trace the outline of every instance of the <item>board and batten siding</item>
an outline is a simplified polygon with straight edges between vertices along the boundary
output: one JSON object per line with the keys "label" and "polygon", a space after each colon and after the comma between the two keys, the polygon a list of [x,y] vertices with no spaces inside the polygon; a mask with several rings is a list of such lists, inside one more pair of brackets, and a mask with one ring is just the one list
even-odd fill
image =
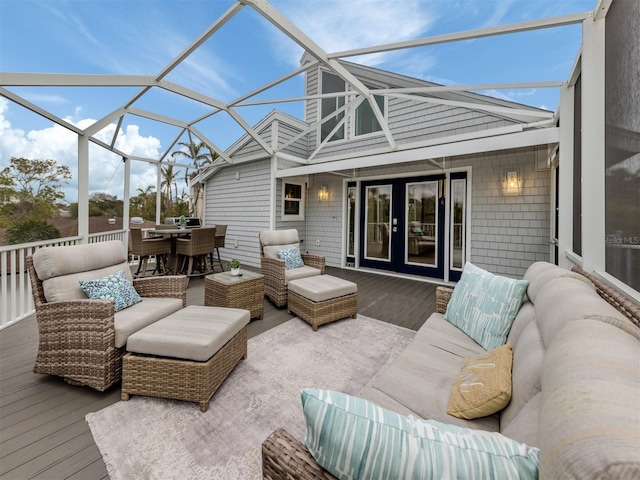
{"label": "board and batten siding", "polygon": [[[219,251],[224,263],[235,257],[245,265],[256,267],[260,267],[258,235],[260,231],[269,229],[270,220],[270,162],[269,159],[230,166],[221,170],[207,181],[205,196],[205,225],[224,224],[228,225],[225,242],[225,247]],[[236,173],[240,175],[236,180]],[[237,240],[238,246],[234,246]]]}

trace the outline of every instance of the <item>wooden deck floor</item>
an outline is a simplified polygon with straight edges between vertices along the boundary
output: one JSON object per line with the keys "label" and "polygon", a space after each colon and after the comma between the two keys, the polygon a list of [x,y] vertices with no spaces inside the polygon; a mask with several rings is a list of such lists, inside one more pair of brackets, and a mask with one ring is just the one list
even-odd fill
{"label": "wooden deck floor", "polygon": [[[0,479],[99,479],[108,478],[106,468],[85,419],[86,413],[95,412],[120,400],[119,383],[105,392],[98,392],[89,388],[69,386],[61,378],[33,374],[32,369],[37,351],[37,324],[34,316],[0,331]],[[349,270],[328,268],[327,273],[358,283],[358,312],[363,315],[417,330],[435,309],[435,285],[422,282]],[[265,299],[265,313],[263,320],[253,320],[249,327],[249,337],[255,336],[292,318],[284,308],[278,309]],[[190,283],[188,293],[188,305],[202,305],[204,300],[204,280],[193,278]]]}

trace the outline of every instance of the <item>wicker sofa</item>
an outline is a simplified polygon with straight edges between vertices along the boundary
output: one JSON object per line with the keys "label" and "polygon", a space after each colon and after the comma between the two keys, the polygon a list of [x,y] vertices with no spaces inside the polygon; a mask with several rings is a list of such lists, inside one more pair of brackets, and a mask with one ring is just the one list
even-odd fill
{"label": "wicker sofa", "polygon": [[[484,349],[443,317],[452,290],[439,287],[437,311],[426,321],[407,348],[380,372],[361,394],[365,399],[399,413],[461,426],[501,433],[505,436],[540,449],[540,478],[558,479],[563,478],[640,478],[640,330],[640,310],[635,303],[618,295],[589,275],[569,271],[545,262],[537,262],[530,267],[524,277],[529,283],[525,299],[518,312],[508,336],[513,348],[512,395],[509,405],[497,414],[472,420],[460,419],[447,414],[447,402],[463,360],[482,353]],[[317,464],[301,442],[282,428],[277,430],[262,443],[263,477],[269,479],[316,478],[334,478]]]}
{"label": "wicker sofa", "polygon": [[[61,376],[70,384],[85,385],[102,392],[121,379],[122,361],[128,335],[186,306],[186,291],[188,278],[184,276],[167,276],[133,279],[127,259],[127,251],[121,241],[111,241],[94,244],[42,248],[27,258],[27,263],[35,306],[39,333],[39,348],[34,368],[35,373]],[[88,299],[80,286],[79,280],[94,280],[119,271],[123,270],[127,278],[131,281],[142,301],[116,313],[113,301]]]}

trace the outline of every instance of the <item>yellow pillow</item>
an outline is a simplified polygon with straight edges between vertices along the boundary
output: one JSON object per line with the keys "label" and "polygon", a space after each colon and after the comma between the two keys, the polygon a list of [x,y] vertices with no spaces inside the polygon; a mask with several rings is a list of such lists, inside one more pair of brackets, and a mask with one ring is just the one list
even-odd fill
{"label": "yellow pillow", "polygon": [[486,352],[475,359],[465,359],[460,373],[450,395],[447,413],[459,418],[472,419],[490,415],[501,410],[507,406],[511,398],[511,375],[513,354],[511,344],[506,344]]}

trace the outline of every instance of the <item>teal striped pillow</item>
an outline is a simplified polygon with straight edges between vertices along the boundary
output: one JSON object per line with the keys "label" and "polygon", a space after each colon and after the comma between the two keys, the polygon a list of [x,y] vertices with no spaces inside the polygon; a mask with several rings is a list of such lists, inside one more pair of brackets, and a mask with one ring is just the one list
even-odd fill
{"label": "teal striped pillow", "polygon": [[498,433],[475,430],[409,416],[404,416],[378,406],[364,399],[333,391],[306,389],[302,391],[302,404],[307,426],[305,445],[319,465],[339,479],[431,479],[454,478],[493,479],[538,479],[539,449],[512,440]]}
{"label": "teal striped pillow", "polygon": [[445,319],[462,330],[484,348],[490,350],[505,344],[513,322],[522,302],[524,294],[528,286],[528,280],[517,280],[493,274],[468,262],[465,266],[460,280],[454,290],[447,307]]}

